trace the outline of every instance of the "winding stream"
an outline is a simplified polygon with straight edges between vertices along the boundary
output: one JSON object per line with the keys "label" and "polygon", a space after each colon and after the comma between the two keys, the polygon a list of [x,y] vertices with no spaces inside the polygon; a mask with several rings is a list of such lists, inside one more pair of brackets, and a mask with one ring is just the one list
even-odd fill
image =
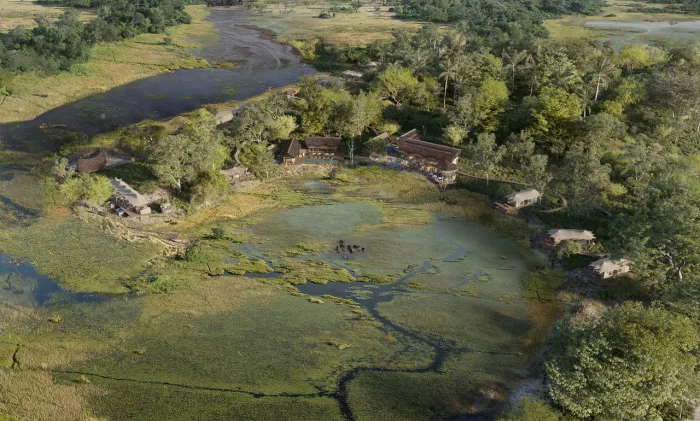
{"label": "winding stream", "polygon": [[243,100],[268,90],[296,82],[301,76],[314,72],[313,68],[302,64],[292,48],[261,37],[259,32],[245,25],[248,21],[247,11],[236,9],[213,9],[209,18],[219,32],[220,38],[217,43],[205,47],[194,53],[208,60],[236,62],[238,67],[231,69],[183,69],[136,81],[51,110],[30,121],[0,125],[0,136],[9,147],[25,151],[56,151],[65,140],[51,136],[42,130],[41,126],[65,125],[66,129],[92,136],[148,119],[163,119],[196,109],[206,104],[221,102],[229,100]]}

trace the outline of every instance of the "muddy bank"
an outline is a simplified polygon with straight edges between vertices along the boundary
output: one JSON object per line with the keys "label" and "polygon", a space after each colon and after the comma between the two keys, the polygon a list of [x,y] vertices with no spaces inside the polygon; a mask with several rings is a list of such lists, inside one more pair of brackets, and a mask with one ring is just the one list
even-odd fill
{"label": "muddy bank", "polygon": [[209,18],[220,33],[219,41],[194,53],[209,60],[234,62],[239,66],[232,69],[184,69],[140,80],[66,105],[49,111],[30,121],[0,125],[0,136],[8,147],[18,150],[35,152],[56,150],[64,143],[74,138],[58,135],[45,128],[60,125],[66,130],[92,136],[147,119],[165,119],[196,109],[206,104],[234,100],[244,100],[268,90],[296,82],[303,75],[315,71],[309,66],[302,65],[291,47],[278,44],[247,26],[248,12],[238,9],[213,9]]}

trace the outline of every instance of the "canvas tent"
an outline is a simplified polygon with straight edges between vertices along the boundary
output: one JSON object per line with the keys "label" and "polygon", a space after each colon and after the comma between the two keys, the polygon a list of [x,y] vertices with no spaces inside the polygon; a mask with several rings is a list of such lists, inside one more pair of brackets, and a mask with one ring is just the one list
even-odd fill
{"label": "canvas tent", "polygon": [[563,241],[567,240],[571,240],[576,241],[584,245],[589,245],[595,239],[595,235],[590,231],[585,230],[569,229],[554,229],[548,231],[548,237],[552,245],[556,245]]}
{"label": "canvas tent", "polygon": [[505,196],[509,204],[517,208],[521,208],[533,204],[537,202],[541,196],[537,190],[531,188],[529,189],[521,190],[517,192]]}
{"label": "canvas tent", "polygon": [[629,260],[625,259],[613,260],[612,258],[608,257],[597,260],[589,265],[600,277],[604,279],[630,272]]}

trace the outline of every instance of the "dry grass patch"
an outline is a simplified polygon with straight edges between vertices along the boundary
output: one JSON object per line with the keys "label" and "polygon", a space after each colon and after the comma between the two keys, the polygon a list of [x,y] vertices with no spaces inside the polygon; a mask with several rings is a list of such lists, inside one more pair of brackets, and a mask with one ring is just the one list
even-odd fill
{"label": "dry grass patch", "polygon": [[89,400],[104,393],[94,386],[73,384],[67,385],[53,383],[52,373],[41,371],[0,369],[0,413],[5,413],[16,417],[25,418],[37,421],[77,421],[100,420],[91,412]]}
{"label": "dry grass patch", "polygon": [[[40,5],[34,0],[0,0],[0,32],[7,32],[19,26],[32,27],[36,25],[34,18],[44,16],[51,18],[57,18],[65,12],[66,8]],[[80,20],[85,21],[91,20],[94,16],[92,12],[84,9],[80,11]]]}
{"label": "dry grass patch", "polygon": [[403,21],[396,18],[394,12],[388,12],[388,7],[381,7],[381,11],[376,11],[371,7],[362,7],[358,13],[337,13],[335,18],[329,19],[318,18],[320,13],[327,10],[331,4],[293,7],[294,13],[283,13],[285,7],[280,5],[272,6],[262,14],[251,15],[250,22],[259,27],[273,30],[281,41],[287,41],[301,39],[323,38],[327,42],[342,46],[362,46],[367,45],[377,40],[392,40],[392,31],[400,29],[406,29],[410,31],[418,31],[423,24],[417,22]]}

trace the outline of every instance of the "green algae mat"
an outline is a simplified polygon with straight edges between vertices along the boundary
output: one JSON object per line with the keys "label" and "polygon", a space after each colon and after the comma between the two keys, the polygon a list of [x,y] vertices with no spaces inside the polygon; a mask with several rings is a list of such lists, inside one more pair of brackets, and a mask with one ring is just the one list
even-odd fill
{"label": "green algae mat", "polygon": [[[4,258],[0,266],[0,413],[21,419],[52,420],[386,420],[487,419],[494,418],[524,375],[550,329],[557,311],[541,311],[544,304],[522,293],[521,281],[537,264],[530,252],[466,217],[466,209],[410,200],[357,180],[313,180],[289,184],[273,193],[260,193],[279,202],[244,219],[217,222],[218,235],[204,234],[192,241],[186,254],[148,266],[141,262],[128,268],[133,279],[122,284],[133,293],[111,296],[71,292],[69,278],[59,285],[27,263]],[[426,182],[411,179],[427,192],[434,188]],[[132,248],[126,248],[117,254],[129,260]]]}

